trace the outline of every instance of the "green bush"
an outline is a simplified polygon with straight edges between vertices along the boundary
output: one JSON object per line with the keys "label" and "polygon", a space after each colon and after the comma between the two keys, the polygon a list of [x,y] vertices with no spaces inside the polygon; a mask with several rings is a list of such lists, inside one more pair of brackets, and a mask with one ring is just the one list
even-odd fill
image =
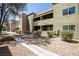
{"label": "green bush", "polygon": [[58,37],[60,35],[60,31],[58,29],[57,31],[53,31],[53,35],[56,37]]}
{"label": "green bush", "polygon": [[53,35],[56,36],[56,31],[53,31]]}
{"label": "green bush", "polygon": [[60,34],[60,31],[58,29],[56,35],[57,36],[61,35]]}
{"label": "green bush", "polygon": [[62,40],[71,41],[73,37],[73,35],[74,35],[72,31],[62,31],[61,34]]}
{"label": "green bush", "polygon": [[33,37],[40,37],[41,35],[41,31],[34,31],[33,33]]}
{"label": "green bush", "polygon": [[53,32],[47,32],[48,37],[51,37],[49,38],[53,37]]}
{"label": "green bush", "polygon": [[0,41],[3,41],[1,42],[6,41],[15,41],[13,36],[3,36],[1,40],[0,38]]}

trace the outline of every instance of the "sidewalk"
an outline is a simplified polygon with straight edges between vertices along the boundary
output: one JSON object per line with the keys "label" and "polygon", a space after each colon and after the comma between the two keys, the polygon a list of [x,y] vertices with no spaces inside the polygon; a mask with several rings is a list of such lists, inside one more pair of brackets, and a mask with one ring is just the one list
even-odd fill
{"label": "sidewalk", "polygon": [[16,41],[20,43],[22,45],[30,50],[35,54],[39,56],[60,56],[53,53],[41,48],[33,44],[26,44],[29,42],[26,42],[20,38],[16,38]]}

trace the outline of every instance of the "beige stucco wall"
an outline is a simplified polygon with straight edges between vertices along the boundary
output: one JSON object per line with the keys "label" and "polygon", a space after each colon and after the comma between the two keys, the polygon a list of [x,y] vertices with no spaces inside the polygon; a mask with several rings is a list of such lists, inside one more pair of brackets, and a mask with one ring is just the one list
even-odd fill
{"label": "beige stucco wall", "polygon": [[[78,35],[79,29],[78,31],[79,27],[79,19],[78,8],[78,4],[74,4],[71,3],[67,4],[58,4],[53,7],[54,18],[53,25],[54,23],[54,28],[53,26],[54,30],[58,30],[58,29],[62,31],[63,27],[63,25],[75,25],[75,33],[74,38],[79,38],[79,33]],[[73,7],[74,5],[76,9],[74,10],[76,10],[75,14],[68,15],[64,16],[62,14],[62,10],[68,8]]]}
{"label": "beige stucco wall", "polygon": [[31,32],[32,32],[33,26],[33,16],[35,15],[31,14],[33,15],[28,16],[29,23],[30,31]]}
{"label": "beige stucco wall", "polygon": [[[53,24],[53,31],[60,30],[62,31],[63,29],[63,25],[67,25],[65,24],[70,25],[75,25],[75,33],[74,38],[79,38],[79,4],[75,3],[65,3],[61,4],[57,4],[53,6],[53,12],[52,10],[53,14],[53,18],[44,20],[37,21],[33,23],[33,26],[37,26],[40,25],[38,26],[49,24]],[[64,16],[62,14],[63,9],[69,8],[72,7],[75,6],[76,10],[75,8],[76,11],[75,14],[68,15]],[[47,36],[46,31],[42,31],[42,35]]]}

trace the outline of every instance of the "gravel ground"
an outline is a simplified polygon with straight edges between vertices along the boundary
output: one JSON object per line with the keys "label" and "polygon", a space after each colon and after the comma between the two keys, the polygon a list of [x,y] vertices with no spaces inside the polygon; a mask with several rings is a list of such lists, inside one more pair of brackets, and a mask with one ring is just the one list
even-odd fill
{"label": "gravel ground", "polygon": [[72,43],[64,41],[63,42],[61,38],[48,38],[44,37],[34,38],[29,35],[25,35],[24,40],[30,42],[30,44],[36,44],[34,45],[40,46],[40,47],[52,52],[61,56],[79,56],[79,40],[74,39],[72,40],[76,40]]}
{"label": "gravel ground", "polygon": [[35,56],[35,54],[33,53],[28,49],[22,46],[18,43],[16,45],[14,44],[6,44],[0,45],[0,56]]}
{"label": "gravel ground", "polygon": [[[44,45],[40,45],[40,47],[41,47],[52,52],[62,56],[79,56],[79,43],[71,43],[63,41],[59,38],[51,38],[50,41],[51,39],[50,44]],[[77,39],[77,41],[78,41],[78,40]]]}

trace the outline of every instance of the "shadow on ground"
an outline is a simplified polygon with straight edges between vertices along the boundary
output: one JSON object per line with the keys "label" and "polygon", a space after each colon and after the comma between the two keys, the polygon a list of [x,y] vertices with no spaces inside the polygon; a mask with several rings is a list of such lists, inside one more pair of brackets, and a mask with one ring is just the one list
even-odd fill
{"label": "shadow on ground", "polygon": [[73,40],[63,40],[63,41],[71,43],[75,43],[75,44],[79,43],[79,41]]}
{"label": "shadow on ground", "polygon": [[0,56],[12,56],[12,55],[8,47],[9,46],[2,46],[4,47],[0,47]]}
{"label": "shadow on ground", "polygon": [[34,38],[34,37],[30,35],[26,35],[24,36],[20,36],[21,39],[23,39],[31,44],[42,45],[50,44],[50,41],[48,37],[41,37],[43,36],[39,37]]}

